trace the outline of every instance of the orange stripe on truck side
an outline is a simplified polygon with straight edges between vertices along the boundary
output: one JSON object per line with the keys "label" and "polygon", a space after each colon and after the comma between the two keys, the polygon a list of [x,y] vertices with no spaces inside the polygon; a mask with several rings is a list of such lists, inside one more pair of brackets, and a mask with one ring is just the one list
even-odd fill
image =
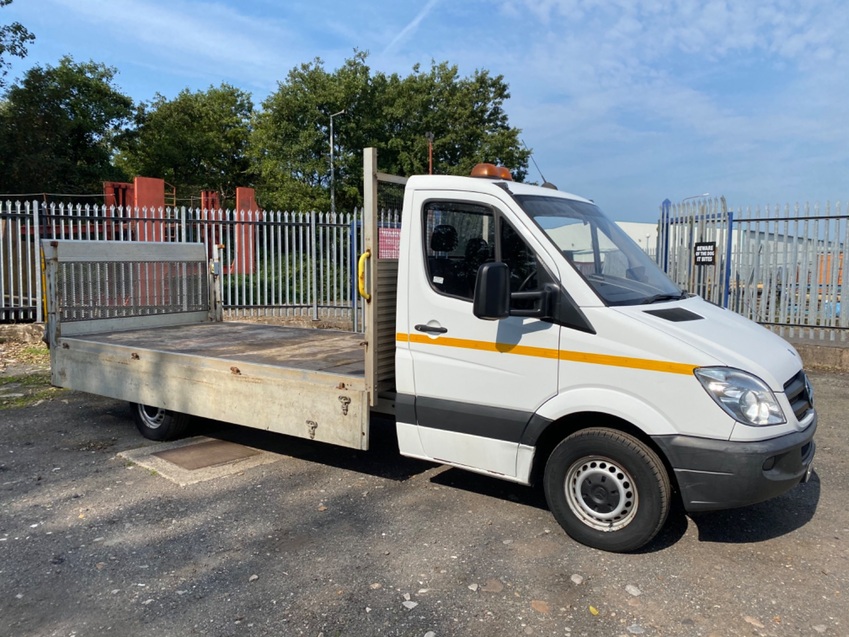
{"label": "orange stripe on truck side", "polygon": [[687,375],[692,374],[696,366],[689,364],[575,351],[561,351],[554,349],[475,340],[454,338],[442,336],[434,338],[425,335],[397,333],[395,341],[447,347],[453,347],[480,351],[537,357],[584,363]]}

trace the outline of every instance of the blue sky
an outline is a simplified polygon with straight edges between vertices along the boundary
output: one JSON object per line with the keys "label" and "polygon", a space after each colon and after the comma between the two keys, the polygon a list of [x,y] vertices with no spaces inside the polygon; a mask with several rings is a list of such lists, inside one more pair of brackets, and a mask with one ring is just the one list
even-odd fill
{"label": "blue sky", "polygon": [[[258,105],[295,66],[319,56],[332,71],[357,49],[367,51],[372,69],[408,74],[415,62],[427,67],[432,59],[457,64],[465,76],[480,68],[503,75],[513,94],[505,106],[512,125],[519,127],[545,177],[563,189],[591,198],[618,220],[654,221],[662,199],[677,200],[704,192],[726,196],[731,207],[801,201],[846,201],[849,166],[849,4],[844,0],[505,0],[428,0],[424,2],[312,0],[17,0],[0,11],[0,22],[20,21],[38,37],[25,60],[15,61],[8,80],[19,76],[34,63],[55,64],[63,54],[116,66],[118,86],[137,101],[149,100],[158,92],[170,98],[184,88],[198,90],[226,82],[250,92]],[[532,164],[529,177],[540,180]]]}

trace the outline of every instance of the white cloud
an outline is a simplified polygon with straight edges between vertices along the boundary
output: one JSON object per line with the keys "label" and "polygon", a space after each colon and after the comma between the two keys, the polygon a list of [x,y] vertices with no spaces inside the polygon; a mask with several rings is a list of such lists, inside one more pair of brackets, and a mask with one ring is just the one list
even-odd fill
{"label": "white cloud", "polygon": [[[849,139],[844,106],[849,94],[849,41],[842,35],[849,30],[849,5],[839,1],[814,3],[797,0],[741,2],[677,0],[523,0],[507,4],[501,14],[530,36],[525,50],[504,51],[510,62],[498,69],[509,80],[514,97],[508,109],[551,180],[554,166],[596,188],[605,175],[621,194],[613,194],[612,209],[626,211],[628,192],[641,190],[647,183],[666,182],[670,196],[681,180],[692,180],[694,189],[743,192],[772,186],[774,193],[790,192],[794,184],[831,182],[838,188],[849,165],[845,149]],[[627,183],[627,175],[642,174],[646,183]]]}
{"label": "white cloud", "polygon": [[102,44],[112,47],[113,55],[125,54],[141,64],[156,68],[164,63],[170,65],[169,71],[188,76],[196,75],[246,79],[249,83],[262,82],[269,72],[282,64],[289,66],[296,64],[296,60],[288,61],[281,44],[299,41],[294,30],[277,21],[249,16],[237,9],[219,2],[194,2],[183,0],[167,3],[160,0],[123,0],[120,6],[121,20],[116,20],[116,4],[108,0],[54,0],[67,12],[89,24],[98,27]]}

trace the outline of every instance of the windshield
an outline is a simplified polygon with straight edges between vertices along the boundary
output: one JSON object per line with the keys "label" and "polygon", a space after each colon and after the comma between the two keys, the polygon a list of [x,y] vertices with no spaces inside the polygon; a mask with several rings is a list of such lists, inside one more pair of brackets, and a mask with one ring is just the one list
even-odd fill
{"label": "windshield", "polygon": [[516,199],[528,214],[607,305],[636,305],[683,298],[682,290],[671,281],[645,252],[623,231],[611,221],[593,204],[555,197],[516,195]]}

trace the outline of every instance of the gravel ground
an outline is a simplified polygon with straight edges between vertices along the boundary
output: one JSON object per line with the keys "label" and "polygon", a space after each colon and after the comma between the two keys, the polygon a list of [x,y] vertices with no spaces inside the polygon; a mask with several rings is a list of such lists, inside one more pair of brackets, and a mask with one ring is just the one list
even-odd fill
{"label": "gravel ground", "polygon": [[39,370],[8,363],[13,356],[5,349],[6,369],[0,376],[0,636],[201,635],[413,636],[420,637],[520,635],[781,636],[849,634],[849,527],[846,414],[849,409],[846,375],[814,374],[820,420],[815,476],[811,481],[770,502],[740,510],[687,517],[677,510],[657,539],[639,554],[610,555],[575,544],[559,529],[536,490],[398,456],[390,423],[377,426],[374,450],[359,452],[207,422],[202,432],[281,454],[281,460],[222,478],[183,487],[117,457],[117,453],[149,444],[137,434],[124,403],[57,389],[44,395],[44,384],[20,382]]}

